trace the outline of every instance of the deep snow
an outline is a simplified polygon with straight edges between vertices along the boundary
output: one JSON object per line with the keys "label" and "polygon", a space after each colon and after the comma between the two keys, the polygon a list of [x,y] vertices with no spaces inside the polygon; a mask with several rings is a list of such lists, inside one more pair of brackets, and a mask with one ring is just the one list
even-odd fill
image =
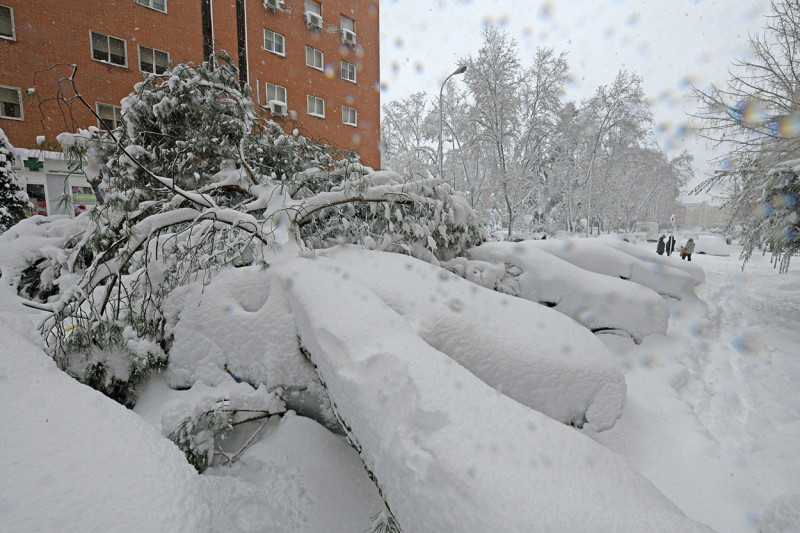
{"label": "deep snow", "polygon": [[[699,298],[662,298],[670,310],[667,334],[647,334],[637,346],[629,336],[598,334],[624,372],[628,398],[613,429],[597,433],[589,424],[582,430],[558,424],[494,392],[428,344],[392,358],[368,357],[369,365],[324,360],[343,405],[338,406],[361,424],[351,429],[366,452],[362,454],[379,478],[390,480],[384,494],[399,516],[421,516],[408,530],[424,530],[452,508],[434,507],[437,497],[468,510],[477,496],[497,498],[497,509],[507,496],[528,495],[527,503],[550,502],[557,511],[540,523],[529,517],[523,530],[536,530],[543,522],[552,525],[574,510],[559,530],[637,530],[635,521],[615,522],[621,516],[646,518],[650,512],[678,531],[693,527],[680,513],[722,532],[797,531],[800,484],[800,358],[800,276],[797,267],[780,276],[764,257],[755,257],[742,273],[735,245],[730,256],[694,255],[693,265],[704,268],[706,282],[693,289]],[[383,504],[354,450],[314,421],[292,414],[270,420],[260,439],[232,468],[218,467],[199,477],[162,433],[162,407],[178,394],[156,379],[144,393],[134,413],[64,376],[42,352],[34,326],[41,316],[23,307],[4,281],[0,290],[0,330],[5,341],[0,349],[0,399],[5,405],[0,445],[5,452],[0,465],[0,522],[10,530],[331,531],[364,531]],[[325,272],[317,275],[303,267],[306,284],[283,283],[285,291],[237,289],[235,275],[217,297],[209,285],[202,313],[194,313],[191,328],[208,341],[204,343],[183,332],[191,346],[207,346],[205,371],[187,370],[192,349],[183,349],[183,368],[166,375],[169,380],[189,379],[187,372],[221,382],[218,363],[225,349],[236,349],[230,339],[249,333],[246,327],[215,339],[214,323],[267,319],[277,333],[290,323],[273,309],[290,307],[311,352],[345,354],[347,346],[408,344],[418,333],[401,318],[385,343],[367,327],[321,333],[329,322],[345,324],[354,309],[375,327],[396,313],[371,291],[360,289],[343,301],[329,300],[315,307],[315,299],[331,295]],[[477,401],[483,432],[471,433],[471,418],[419,413],[407,402],[387,411],[398,418],[381,419],[380,406],[368,400],[382,389],[367,377],[376,375],[412,394],[398,399],[425,398],[418,406],[443,408],[454,399],[453,414]],[[547,476],[523,475],[504,479],[504,468],[527,455],[528,459],[555,457]],[[540,429],[542,449],[520,450],[508,430],[531,418]],[[248,354],[240,349],[239,361],[280,373],[286,367],[270,366],[268,353]],[[447,516],[444,522],[468,530],[480,527],[468,511]],[[643,508],[602,509],[602,499],[647,503]],[[604,450],[588,456],[594,464],[568,459],[570,450]],[[490,481],[459,492],[454,489],[471,476]],[[463,391],[449,398],[447,377],[458,376]],[[513,504],[492,519],[515,525]],[[431,360],[430,372],[411,370],[426,353]],[[342,303],[364,295],[373,303],[363,308]],[[469,449],[472,440],[490,446],[489,453]],[[429,509],[413,508],[414,498],[423,501],[430,496]],[[389,494],[408,485],[419,494]],[[346,335],[348,344],[332,343],[337,335]],[[402,269],[409,258],[393,255]],[[651,242],[639,248],[651,253]],[[671,257],[678,270],[681,258]],[[458,471],[469,463],[474,470]]]}

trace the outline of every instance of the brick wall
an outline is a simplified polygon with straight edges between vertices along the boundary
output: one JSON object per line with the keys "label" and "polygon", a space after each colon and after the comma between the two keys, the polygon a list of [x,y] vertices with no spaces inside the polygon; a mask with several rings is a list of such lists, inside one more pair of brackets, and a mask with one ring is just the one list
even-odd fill
{"label": "brick wall", "polygon": [[[15,146],[33,148],[37,136],[46,133],[49,140],[66,129],[73,129],[68,110],[52,101],[43,107],[44,118],[32,99],[26,96],[27,89],[34,86],[34,73],[60,63],[77,64],[77,88],[90,104],[103,103],[117,105],[143,76],[139,68],[139,45],[168,52],[172,63],[190,61],[198,63],[203,59],[201,1],[167,0],[167,14],[139,5],[132,0],[0,0],[0,5],[13,8],[16,40],[0,39],[0,86],[19,88],[23,95],[23,121],[0,117],[0,125]],[[274,13],[265,9],[262,0],[244,0],[246,19],[248,81],[258,102],[265,105],[264,83],[268,82],[286,87],[288,109],[295,112],[286,117],[272,117],[290,129],[298,127],[309,136],[322,139],[340,148],[357,151],[367,165],[379,167],[379,117],[380,109],[378,0],[331,0],[322,2],[323,29],[311,31],[305,24],[303,0],[285,0],[285,11]],[[236,0],[212,0],[215,47],[228,52],[238,66]],[[119,66],[93,60],[90,36],[91,30],[126,41],[127,65]],[[72,67],[62,65],[37,75],[35,86],[41,98],[56,97],[57,79],[69,76]],[[264,27],[285,36],[285,56],[278,55],[264,49]],[[339,27],[341,14],[355,20],[357,46],[344,46]],[[307,93],[325,99],[325,119],[309,116],[305,105]],[[306,66],[305,45],[320,49],[324,55],[323,71]],[[81,128],[97,123],[90,113],[75,103],[72,114]],[[357,83],[340,78],[340,63],[343,59],[357,66]],[[357,109],[357,126],[342,124],[342,105]]]}

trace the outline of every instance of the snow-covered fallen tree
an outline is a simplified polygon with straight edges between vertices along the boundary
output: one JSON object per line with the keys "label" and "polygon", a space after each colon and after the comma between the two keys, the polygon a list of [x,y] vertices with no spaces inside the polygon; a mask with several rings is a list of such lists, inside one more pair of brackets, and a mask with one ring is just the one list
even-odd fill
{"label": "snow-covered fallen tree", "polygon": [[456,362],[424,341],[407,320],[368,288],[325,261],[296,262],[282,271],[301,341],[327,387],[337,413],[364,462],[373,475],[401,528],[406,531],[528,531],[532,527],[545,531],[710,531],[687,517],[641,475],[631,469],[623,459],[568,426],[562,425],[492,389]]}
{"label": "snow-covered fallen tree", "polygon": [[547,306],[572,318],[594,332],[618,332],[629,335],[637,343],[649,334],[666,334],[670,311],[660,295],[646,287],[632,284],[617,278],[585,270],[538,248],[529,241],[514,243],[502,241],[485,243],[469,250],[469,257],[476,260],[502,265],[512,279],[503,281],[502,291]]}
{"label": "snow-covered fallen tree", "polygon": [[622,252],[595,240],[570,238],[566,239],[530,241],[530,245],[556,256],[585,270],[623,279],[649,288],[660,294],[680,299],[694,295],[695,279],[684,271],[670,266],[641,260],[627,253]]}
{"label": "snow-covered fallen tree", "polygon": [[620,415],[625,398],[625,382],[617,362],[611,358],[605,346],[590,332],[571,319],[540,305],[477,286],[445,270],[410,257],[398,259],[395,255],[371,252],[352,247],[338,247],[316,261],[320,268],[337,273],[343,280],[336,285],[344,289],[349,280],[367,287],[394,311],[402,317],[427,344],[452,358],[486,383],[506,395],[561,422],[581,427],[586,423],[594,429],[602,431],[611,427]]}
{"label": "snow-covered fallen tree", "polygon": [[[397,173],[368,169],[353,158],[264,119],[254,108],[247,87],[241,89],[235,68],[223,60],[198,66],[179,65],[161,75],[147,77],[123,103],[120,126],[104,135],[95,128],[57,136],[66,154],[94,178],[103,175],[112,192],[102,205],[77,219],[83,224],[62,243],[62,252],[50,258],[31,258],[29,275],[54,288],[54,292],[37,290],[38,307],[51,313],[40,328],[57,363],[72,375],[127,405],[135,403],[135,387],[149,371],[165,367],[172,341],[173,318],[165,313],[163,302],[175,288],[197,279],[208,281],[227,266],[268,265],[270,251],[282,246],[304,251],[354,241],[371,248],[406,253],[433,262],[449,259],[483,240],[483,229],[465,199],[439,178],[405,182]],[[21,270],[7,276],[20,281]]]}

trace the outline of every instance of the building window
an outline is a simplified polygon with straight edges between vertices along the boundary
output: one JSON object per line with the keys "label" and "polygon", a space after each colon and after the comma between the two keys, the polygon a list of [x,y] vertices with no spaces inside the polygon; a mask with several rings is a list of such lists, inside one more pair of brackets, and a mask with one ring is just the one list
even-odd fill
{"label": "building window", "polygon": [[17,88],[0,86],[0,118],[23,120],[23,114],[21,94],[21,90]]}
{"label": "building window", "polygon": [[121,107],[105,104],[97,103],[97,113],[102,120],[98,120],[98,128],[104,131],[114,130],[119,124],[121,120]]}
{"label": "building window", "polygon": [[344,44],[351,46],[355,46],[356,44],[355,21],[348,17],[340,16],[341,39]]}
{"label": "building window", "polygon": [[284,45],[285,41],[284,36],[280,34],[264,28],[264,46],[266,50],[285,57],[285,49]]}
{"label": "building window", "polygon": [[340,28],[343,30],[347,30],[351,32],[355,33],[355,21],[352,19],[344,16],[340,16]]}
{"label": "building window", "polygon": [[13,10],[11,7],[0,5],[0,38],[15,40],[15,32],[14,25]]}
{"label": "building window", "polygon": [[265,85],[267,102],[274,101],[278,101],[285,104],[287,103],[287,97],[286,88],[272,83],[266,82]]}
{"label": "building window", "polygon": [[314,116],[322,118],[326,117],[325,116],[325,103],[323,99],[311,95],[307,95],[307,100],[308,114]]}
{"label": "building window", "polygon": [[323,52],[310,46],[306,46],[306,65],[319,70],[323,70]]}
{"label": "building window", "polygon": [[348,106],[342,106],[342,123],[348,125],[357,126],[357,113],[356,109]]}
{"label": "building window", "polygon": [[163,51],[139,45],[139,52],[140,70],[143,72],[155,74],[161,74],[169,68],[169,54]]}
{"label": "building window", "polygon": [[304,11],[309,12],[315,13],[317,15],[322,16],[321,5],[320,3],[313,0],[305,0],[304,5]]}
{"label": "building window", "polygon": [[135,0],[135,3],[161,12],[165,13],[167,12],[166,7],[166,0]]}
{"label": "building window", "polygon": [[91,31],[92,58],[98,61],[120,66],[127,67],[126,41],[124,40]]}
{"label": "building window", "polygon": [[343,60],[341,63],[341,78],[356,83],[356,66],[353,64]]}
{"label": "building window", "polygon": [[323,22],[321,8],[321,4],[312,0],[305,0],[304,5],[304,16],[306,24],[311,30],[318,30],[322,28]]}

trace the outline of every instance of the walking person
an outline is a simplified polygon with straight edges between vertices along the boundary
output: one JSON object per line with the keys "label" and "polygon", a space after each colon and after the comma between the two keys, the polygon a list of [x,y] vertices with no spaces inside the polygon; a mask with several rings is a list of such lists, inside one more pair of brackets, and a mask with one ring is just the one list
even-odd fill
{"label": "walking person", "polygon": [[666,246],[664,241],[665,237],[663,234],[661,237],[660,235],[657,245],[657,254],[659,255],[663,255],[665,251],[665,246]]}
{"label": "walking person", "polygon": [[682,250],[681,257],[682,259],[686,259],[691,262],[691,256],[695,248],[695,244],[692,238],[689,238],[686,244]]}
{"label": "walking person", "polygon": [[674,237],[671,233],[667,241],[666,247],[666,251],[668,256],[671,256],[674,250],[676,242]]}

